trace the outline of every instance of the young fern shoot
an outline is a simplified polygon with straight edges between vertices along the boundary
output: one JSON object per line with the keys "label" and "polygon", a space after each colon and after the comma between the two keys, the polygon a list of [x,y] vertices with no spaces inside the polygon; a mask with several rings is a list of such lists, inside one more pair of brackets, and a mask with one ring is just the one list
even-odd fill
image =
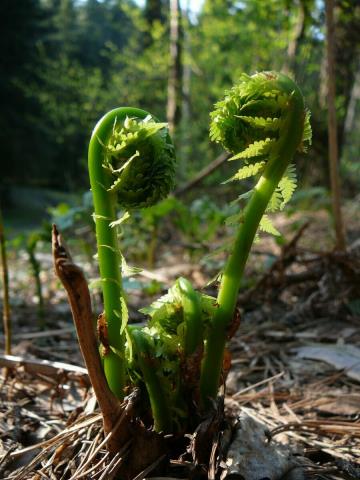
{"label": "young fern shoot", "polygon": [[119,400],[123,399],[125,387],[135,384],[145,388],[156,431],[165,433],[185,431],[199,419],[198,404],[202,404],[203,410],[211,407],[219,388],[226,340],[232,330],[239,288],[250,249],[259,228],[272,233],[277,233],[266,213],[283,209],[291,197],[296,186],[295,168],[291,163],[296,151],[304,151],[311,138],[309,119],[300,90],[290,78],[275,72],[264,72],[251,76],[243,75],[239,83],[228,92],[224,100],[219,102],[211,116],[210,136],[233,154],[232,160],[241,160],[245,163],[229,181],[239,180],[255,176],[258,180],[252,191],[247,193],[248,202],[244,210],[235,216],[237,231],[222,275],[217,300],[195,291],[189,281],[180,277],[163,297],[141,311],[150,316],[146,327],[127,326],[128,315],[122,287],[122,269],[126,266],[119,248],[116,227],[123,219],[117,220],[116,210],[118,204],[125,212],[153,205],[168,194],[173,185],[175,170],[175,153],[166,125],[159,123],[145,111],[133,108],[118,108],[107,113],[96,125],[89,146],[89,172],[94,204],[99,266],[104,300],[104,311],[98,326],[105,377],[112,392]]}
{"label": "young fern shoot", "polygon": [[217,308],[208,328],[200,384],[202,402],[205,407],[211,404],[210,399],[215,399],[218,391],[223,361],[224,350],[229,328],[234,317],[238,293],[247,259],[258,228],[272,233],[276,232],[265,212],[281,210],[291,197],[296,185],[295,171],[291,163],[296,151],[304,151],[311,140],[311,131],[308,113],[305,108],[302,94],[294,81],[282,74],[274,72],[263,72],[251,76],[243,75],[239,83],[228,92],[223,100],[217,103],[211,117],[210,137],[234,155],[230,160],[244,160],[245,164],[230,180],[239,180],[257,175],[258,180],[249,197],[246,207],[237,217],[238,225],[236,235],[222,274],[217,299]]}
{"label": "young fern shoot", "polygon": [[122,256],[119,248],[116,227],[118,223],[116,212],[117,204],[127,211],[152,205],[167,195],[172,187],[175,173],[175,160],[174,149],[165,124],[159,123],[147,112],[134,108],[117,108],[107,113],[95,126],[90,142],[88,156],[90,181],[93,197],[98,253],[98,258],[104,302],[104,323],[101,330],[102,354],[105,374],[110,388],[119,399],[123,399],[126,382],[126,363],[125,356],[126,328],[128,316],[122,288]]}

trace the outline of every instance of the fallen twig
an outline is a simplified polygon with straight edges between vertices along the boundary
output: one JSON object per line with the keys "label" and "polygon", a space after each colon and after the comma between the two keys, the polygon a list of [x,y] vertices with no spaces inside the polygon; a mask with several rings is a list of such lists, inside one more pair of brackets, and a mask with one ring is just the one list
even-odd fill
{"label": "fallen twig", "polygon": [[87,369],[83,367],[61,362],[55,362],[46,360],[34,359],[29,359],[21,356],[7,355],[0,355],[0,367],[13,368],[23,367],[25,371],[31,374],[35,374],[53,377],[58,377],[65,374],[69,379],[79,381],[88,386],[90,385]]}

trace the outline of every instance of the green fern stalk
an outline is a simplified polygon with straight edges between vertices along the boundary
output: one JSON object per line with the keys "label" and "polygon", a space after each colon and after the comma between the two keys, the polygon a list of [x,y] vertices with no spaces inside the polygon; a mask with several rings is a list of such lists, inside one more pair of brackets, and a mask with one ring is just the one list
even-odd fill
{"label": "green fern stalk", "polygon": [[107,113],[95,126],[90,142],[88,156],[90,182],[93,196],[99,265],[104,302],[104,309],[107,328],[107,336],[103,350],[104,370],[110,388],[119,399],[123,398],[126,381],[125,348],[125,330],[127,322],[127,312],[122,289],[122,257],[118,243],[116,226],[117,222],[116,208],[118,204],[128,210],[152,205],[167,195],[173,185],[175,157],[173,147],[165,124],[157,123],[148,112],[133,108],[117,108]]}
{"label": "green fern stalk", "polygon": [[[190,282],[183,278],[179,278],[168,292],[148,307],[139,310],[150,316],[147,326],[142,329],[140,335],[134,327],[127,330],[131,333],[132,344],[128,346],[133,348],[134,353],[127,356],[132,359],[131,364],[134,376],[138,377],[140,371],[149,396],[155,428],[158,432],[160,424],[165,432],[181,431],[188,422],[187,413],[195,400],[192,396],[197,379],[192,379],[190,375],[196,375],[198,365],[203,351],[204,319],[208,319],[209,304],[213,299],[203,296],[196,292]],[[171,425],[162,417],[165,413],[168,418],[168,410],[171,414]],[[139,338],[142,334],[142,341],[146,341],[145,348],[141,350]],[[166,407],[158,403],[159,398],[166,403]],[[134,342],[133,330],[137,336]]]}
{"label": "green fern stalk", "polygon": [[169,405],[160,379],[157,373],[159,366],[157,361],[153,354],[148,341],[146,337],[146,333],[140,329],[134,328],[130,330],[131,339],[136,352],[137,352],[137,359],[149,397],[152,414],[154,421],[154,430],[159,433],[161,432],[168,433],[172,431],[172,420]]}
{"label": "green fern stalk", "polygon": [[185,325],[184,352],[186,356],[193,354],[203,341],[203,327],[201,305],[200,299],[198,293],[193,288],[190,282],[186,279],[181,277],[176,281],[180,292],[183,311],[183,314]]}
{"label": "green fern stalk", "polygon": [[[290,78],[276,72],[262,72],[251,77],[243,76],[241,82],[229,92],[224,101],[218,103],[212,115],[211,137],[234,154],[233,160],[244,158],[249,164],[255,173],[261,173],[247,205],[239,217],[239,223],[234,244],[223,271],[217,299],[217,309],[208,331],[202,368],[200,387],[203,405],[210,406],[210,399],[215,399],[219,388],[225,344],[227,339],[227,332],[234,316],[240,284],[249,252],[262,219],[272,199],[279,197],[279,185],[296,151],[302,148],[303,141],[310,140],[308,133],[304,137],[304,124],[309,129],[303,98],[299,88]],[[241,169],[237,176],[241,178]],[[280,202],[275,200],[280,209]]]}

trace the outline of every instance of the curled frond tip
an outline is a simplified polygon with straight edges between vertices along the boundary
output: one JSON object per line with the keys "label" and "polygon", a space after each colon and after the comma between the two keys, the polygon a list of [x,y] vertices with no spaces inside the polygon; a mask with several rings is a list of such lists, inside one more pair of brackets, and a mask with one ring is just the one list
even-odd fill
{"label": "curled frond tip", "polygon": [[129,210],[153,205],[168,195],[174,185],[175,169],[175,157],[174,148],[168,133],[167,124],[157,122],[149,115],[143,119],[128,117],[122,122],[115,121],[112,132],[105,147],[105,157],[103,166],[112,176],[112,184],[108,190],[112,193],[117,193],[119,203],[125,208]]}
{"label": "curled frond tip", "polygon": [[[268,160],[277,156],[284,156],[288,152],[288,165],[282,178],[275,190],[266,211],[271,212],[283,209],[285,205],[290,199],[296,187],[296,171],[291,162],[294,151],[307,152],[307,146],[311,144],[311,137],[310,112],[305,109],[302,95],[296,84],[289,78],[281,73],[273,72],[262,72],[251,76],[245,74],[240,77],[239,83],[226,93],[225,98],[217,103],[214,110],[211,114],[210,136],[212,140],[220,144],[233,155],[229,160],[242,160],[245,164],[231,177],[229,181],[261,176],[265,170]],[[271,231],[268,227],[270,220],[266,222],[262,221],[265,226],[264,230]],[[294,129],[294,120],[297,124]]]}

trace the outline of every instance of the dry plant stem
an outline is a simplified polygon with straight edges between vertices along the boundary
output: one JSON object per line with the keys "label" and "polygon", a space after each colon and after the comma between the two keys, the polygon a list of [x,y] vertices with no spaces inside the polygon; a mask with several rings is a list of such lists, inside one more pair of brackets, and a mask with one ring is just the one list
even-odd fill
{"label": "dry plant stem", "polygon": [[3,222],[1,210],[0,211],[0,249],[2,269],[3,300],[3,321],[5,340],[5,355],[11,355],[11,342],[12,330],[10,313],[9,292],[9,281],[7,259],[7,255],[5,243],[5,239]]}
{"label": "dry plant stem", "polygon": [[341,191],[338,158],[337,123],[335,101],[336,101],[335,80],[335,62],[334,49],[335,45],[334,32],[334,17],[333,19],[334,4],[334,0],[326,0],[325,5],[326,15],[327,45],[327,72],[328,94],[327,98],[328,110],[328,137],[329,159],[330,178],[331,182],[332,198],[334,220],[335,224],[336,242],[335,248],[338,250],[345,250],[346,246],[346,242],[341,208]]}
{"label": "dry plant stem", "polygon": [[28,373],[34,375],[39,375],[57,379],[62,378],[62,381],[67,378],[73,381],[77,381],[86,386],[90,386],[87,370],[85,368],[78,366],[61,362],[51,362],[46,360],[30,359],[21,356],[7,355],[0,355],[0,367],[17,369],[21,367]]}
{"label": "dry plant stem", "polygon": [[[102,367],[94,329],[90,295],[85,277],[81,269],[73,263],[62,243],[61,237],[55,225],[54,224],[52,232],[52,246],[55,271],[67,292],[77,333],[78,340],[91,382],[103,416],[104,429],[107,434],[111,431],[121,410],[121,404],[111,391],[106,380]],[[113,450],[111,444],[108,449]]]}

